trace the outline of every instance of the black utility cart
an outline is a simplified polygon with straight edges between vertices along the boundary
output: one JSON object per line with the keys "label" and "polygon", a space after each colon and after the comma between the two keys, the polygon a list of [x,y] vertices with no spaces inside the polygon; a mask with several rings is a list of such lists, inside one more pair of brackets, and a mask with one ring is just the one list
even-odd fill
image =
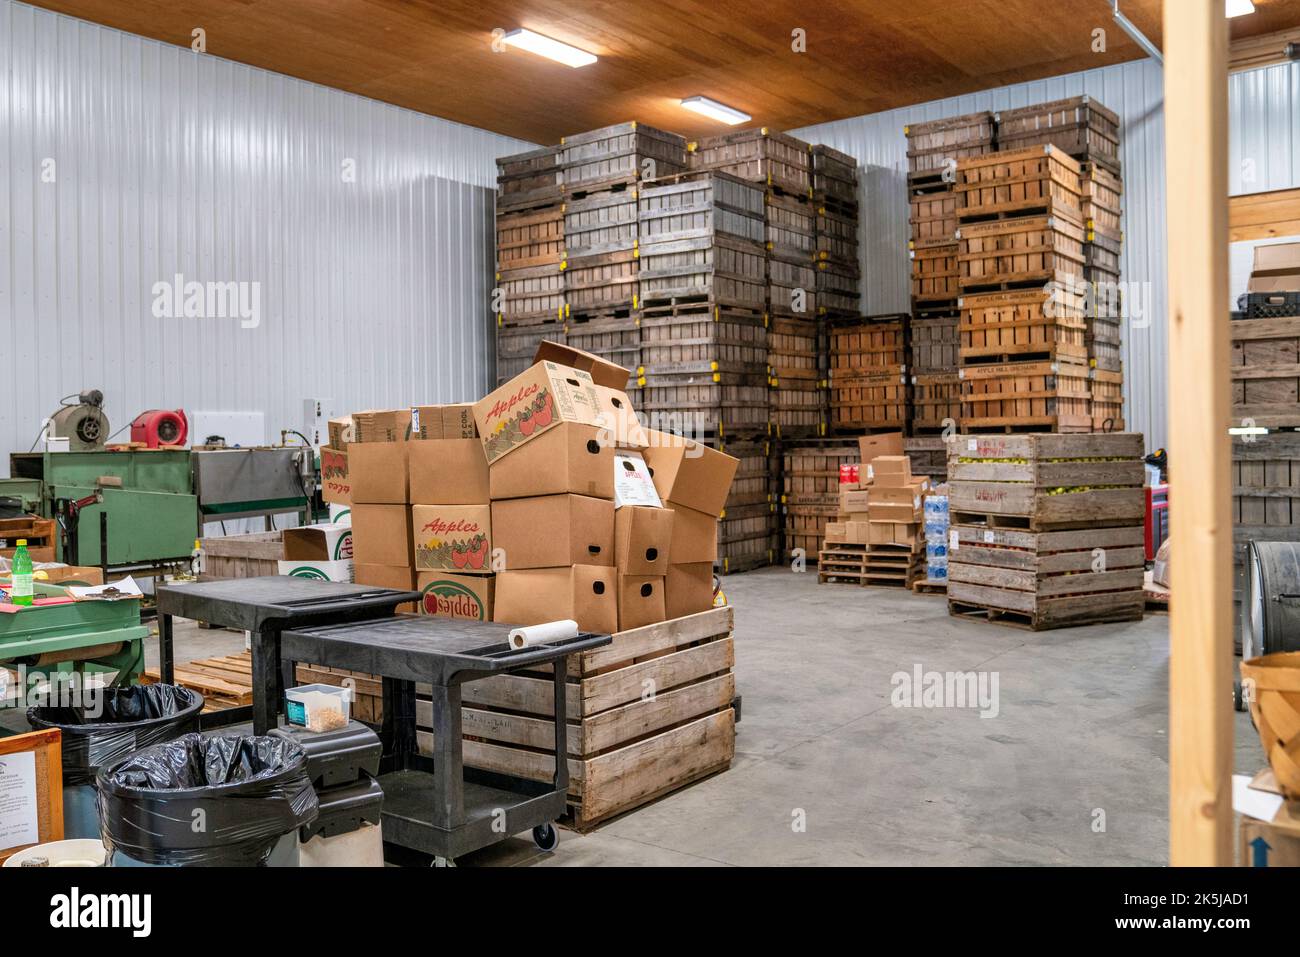
{"label": "black utility cart", "polygon": [[[507,640],[512,625],[412,615],[398,615],[388,618],[342,624],[290,628],[281,633],[281,654],[287,665],[303,661],[382,676],[384,760],[379,781],[384,793],[382,822],[384,841],[433,856],[439,865],[530,829],[539,847],[553,850],[558,839],[553,824],[565,811],[568,784],[566,706],[566,656],[610,643],[611,635],[586,634],[548,644],[511,650]],[[462,757],[461,684],[494,675],[549,664],[554,665],[554,731],[555,775],[550,783],[464,768]],[[419,755],[416,748],[415,683],[431,683],[434,758]]]}
{"label": "black utility cart", "polygon": [[253,704],[201,716],[201,729],[220,727],[252,719],[254,734],[265,735],[276,726],[284,688],[297,683],[292,674],[280,673],[279,641],[282,630],[290,627],[355,621],[390,617],[399,604],[420,600],[419,592],[284,576],[267,576],[163,586],[157,589],[160,648],[160,678],[163,683],[174,683],[173,615],[251,632]]}

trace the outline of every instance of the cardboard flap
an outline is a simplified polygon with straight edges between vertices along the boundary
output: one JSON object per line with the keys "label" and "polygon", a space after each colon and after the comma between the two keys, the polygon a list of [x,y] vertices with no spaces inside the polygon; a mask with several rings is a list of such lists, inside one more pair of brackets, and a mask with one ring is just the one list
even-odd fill
{"label": "cardboard flap", "polygon": [[630,376],[630,371],[618,365],[586,351],[544,339],[539,345],[534,355],[534,364],[544,361],[551,361],[587,372],[596,384],[620,391],[625,389]]}

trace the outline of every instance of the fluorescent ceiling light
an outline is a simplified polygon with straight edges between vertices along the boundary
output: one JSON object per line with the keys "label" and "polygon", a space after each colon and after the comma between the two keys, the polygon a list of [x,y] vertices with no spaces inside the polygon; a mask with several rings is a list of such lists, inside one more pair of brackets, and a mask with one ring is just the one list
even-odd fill
{"label": "fluorescent ceiling light", "polygon": [[732,126],[752,120],[752,116],[704,96],[693,96],[681,100],[680,105],[685,108]]}
{"label": "fluorescent ceiling light", "polygon": [[1225,0],[1225,16],[1228,18],[1233,18],[1254,13],[1256,8],[1253,0]]}
{"label": "fluorescent ceiling light", "polygon": [[565,43],[542,35],[527,29],[519,28],[506,33],[502,39],[505,43],[575,68],[585,66],[597,62],[596,56]]}

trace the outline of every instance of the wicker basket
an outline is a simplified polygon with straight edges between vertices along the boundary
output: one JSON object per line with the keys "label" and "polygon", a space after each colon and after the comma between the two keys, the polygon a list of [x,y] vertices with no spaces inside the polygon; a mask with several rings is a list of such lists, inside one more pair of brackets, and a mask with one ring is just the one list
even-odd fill
{"label": "wicker basket", "polygon": [[1251,713],[1267,758],[1283,793],[1289,800],[1300,800],[1300,652],[1282,652],[1243,661],[1240,666],[1243,684],[1249,685],[1249,700]]}

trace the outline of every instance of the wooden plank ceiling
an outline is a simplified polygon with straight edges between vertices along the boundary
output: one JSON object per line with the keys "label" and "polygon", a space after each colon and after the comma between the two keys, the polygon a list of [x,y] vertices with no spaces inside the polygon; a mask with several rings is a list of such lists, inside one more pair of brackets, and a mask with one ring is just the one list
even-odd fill
{"label": "wooden plank ceiling", "polygon": [[[548,144],[567,134],[634,119],[693,137],[722,131],[726,127],[680,108],[678,99],[701,93],[754,115],[754,125],[785,129],[1136,59],[1142,52],[1111,19],[1111,0],[857,0],[825,3],[721,0],[326,0],[34,0],[39,6],[188,48],[194,28],[204,28],[208,53],[523,139]],[[598,54],[599,63],[575,70],[518,50],[492,51],[492,30],[527,27]],[[1300,25],[1300,0],[1256,0],[1257,13],[1231,21],[1234,40]],[[1121,0],[1121,10],[1159,45],[1160,0]],[[806,53],[792,50],[792,30],[805,31]],[[1105,29],[1105,52],[1093,52],[1094,29]]]}

